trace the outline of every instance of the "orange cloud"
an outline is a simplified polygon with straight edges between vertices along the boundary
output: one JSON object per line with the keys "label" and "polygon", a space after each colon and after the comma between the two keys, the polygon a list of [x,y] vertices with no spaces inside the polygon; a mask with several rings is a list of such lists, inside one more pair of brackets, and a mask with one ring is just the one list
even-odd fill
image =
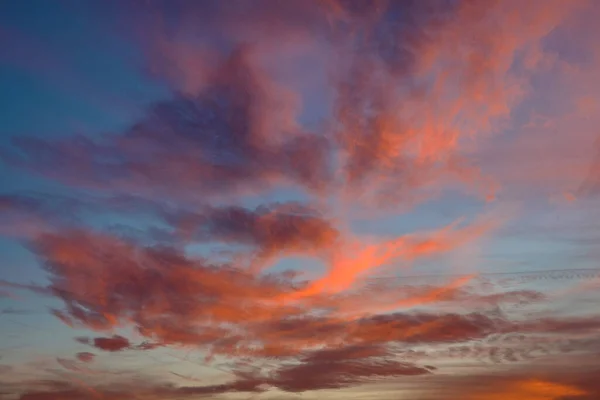
{"label": "orange cloud", "polygon": [[526,400],[559,400],[569,396],[576,397],[586,395],[586,392],[576,387],[568,385],[537,380],[523,380],[510,383],[502,388],[497,388],[496,392],[480,395],[475,395],[471,396],[467,394],[465,398],[471,400],[496,400],[512,398]]}
{"label": "orange cloud", "polygon": [[446,285],[428,290],[423,293],[397,301],[393,303],[376,309],[378,313],[395,310],[401,308],[405,308],[425,305],[436,302],[448,297],[452,297],[454,293],[460,288],[464,286],[471,281],[476,275],[471,275],[458,278]]}
{"label": "orange cloud", "polygon": [[[377,24],[366,34],[369,45],[347,55],[346,62],[350,67],[342,68],[337,81],[336,116],[339,127],[336,138],[341,148],[350,197],[395,204],[416,197],[420,199],[436,194],[444,187],[457,181],[473,185],[490,198],[499,187],[465,156],[478,144],[473,141],[485,138],[505,126],[512,112],[525,96],[529,79],[537,66],[529,58],[543,53],[541,42],[585,3],[574,1],[567,5],[559,1],[544,2],[543,6],[533,1],[523,7],[514,2],[481,2],[465,1],[457,4],[448,16],[443,9],[420,13],[419,5],[414,12],[418,27],[405,38],[406,31],[390,29],[387,36],[378,37]],[[405,40],[410,44],[400,50],[397,58],[385,59],[378,50],[391,48],[390,37],[397,41]]]}
{"label": "orange cloud", "polygon": [[327,275],[308,284],[308,286],[286,297],[288,299],[296,299],[313,295],[323,292],[330,293],[336,293],[348,289],[363,274],[389,263],[396,261],[412,261],[418,258],[450,251],[482,236],[495,225],[491,222],[477,222],[462,228],[456,228],[458,221],[435,232],[421,235],[415,234],[404,236],[377,244],[363,245],[357,241],[345,244],[335,252]]}

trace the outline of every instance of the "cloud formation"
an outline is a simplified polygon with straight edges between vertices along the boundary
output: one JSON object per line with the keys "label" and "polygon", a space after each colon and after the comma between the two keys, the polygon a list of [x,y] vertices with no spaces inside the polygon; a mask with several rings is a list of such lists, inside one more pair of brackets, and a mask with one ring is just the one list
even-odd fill
{"label": "cloud formation", "polygon": [[[144,109],[129,126],[106,134],[16,135],[0,147],[1,162],[29,179],[33,176],[60,189],[30,191],[10,188],[0,194],[0,235],[32,252],[44,271],[43,279],[28,283],[0,280],[2,301],[13,301],[13,291],[28,291],[45,300],[75,349],[69,354],[51,355],[51,365],[39,360],[8,369],[0,382],[18,400],[213,398],[230,393],[291,395],[312,391],[345,390],[394,384],[409,397],[437,400],[449,398],[549,400],[594,399],[600,389],[588,376],[598,367],[591,358],[600,354],[600,320],[592,307],[599,300],[592,287],[560,292],[549,282],[507,282],[483,272],[499,258],[482,253],[481,239],[489,239],[511,220],[504,214],[486,214],[494,205],[518,208],[502,199],[525,198],[521,220],[537,216],[556,192],[573,204],[595,193],[594,166],[578,156],[595,135],[599,57],[592,37],[600,10],[590,1],[425,1],[405,2],[337,0],[267,1],[183,1],[95,5],[93,10],[117,12],[115,33],[140,54],[143,75],[168,92]],[[445,215],[432,221],[425,209],[438,207],[440,201],[461,202],[460,215]],[[410,268],[434,276],[427,284],[412,284],[406,274]],[[495,243],[497,251],[527,248],[505,236]],[[374,235],[365,228],[364,219],[384,214]],[[533,156],[536,147],[548,149],[550,156]],[[466,377],[460,367],[473,368]]]}
{"label": "cloud formation", "polygon": [[263,205],[253,210],[240,207],[213,207],[202,213],[179,212],[165,215],[166,219],[175,229],[177,235],[189,241],[212,242],[246,245],[256,248],[255,260],[250,264],[251,270],[258,271],[264,267],[266,262],[283,256],[298,254],[316,255],[324,250],[330,249],[335,246],[340,235],[333,223],[325,219],[313,210],[300,204],[277,204],[273,205]]}
{"label": "cloud formation", "polygon": [[228,195],[259,189],[269,189],[275,182],[297,184],[316,190],[321,189],[328,174],[326,153],[327,141],[322,135],[302,131],[294,120],[274,120],[271,115],[280,115],[278,109],[286,100],[269,79],[253,65],[250,48],[240,47],[216,66],[208,87],[190,97],[181,94],[150,107],[146,116],[123,135],[109,137],[100,141],[85,137],[69,138],[62,141],[50,141],[39,138],[16,138],[14,144],[22,154],[13,153],[5,158],[11,163],[69,184],[116,194],[138,193],[145,196],[171,197],[176,196],[199,201],[199,196]]}

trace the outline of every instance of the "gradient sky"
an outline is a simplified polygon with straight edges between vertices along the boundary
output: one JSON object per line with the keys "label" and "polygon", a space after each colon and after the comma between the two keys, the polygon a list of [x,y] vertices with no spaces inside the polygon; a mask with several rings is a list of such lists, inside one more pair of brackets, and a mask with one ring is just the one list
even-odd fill
{"label": "gradient sky", "polygon": [[592,0],[394,0],[66,1],[0,1],[0,399],[41,400],[301,399],[447,400],[591,400],[600,398],[599,226],[600,120],[600,3]]}

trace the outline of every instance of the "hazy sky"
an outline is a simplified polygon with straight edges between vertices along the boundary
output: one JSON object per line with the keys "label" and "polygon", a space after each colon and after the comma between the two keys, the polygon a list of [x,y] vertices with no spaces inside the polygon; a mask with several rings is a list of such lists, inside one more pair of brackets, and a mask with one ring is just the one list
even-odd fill
{"label": "hazy sky", "polygon": [[449,400],[590,400],[600,398],[600,267],[600,208],[597,202],[600,175],[600,3],[593,0],[363,0],[175,0],[75,1],[23,0],[0,3],[0,399],[41,400],[300,399]]}

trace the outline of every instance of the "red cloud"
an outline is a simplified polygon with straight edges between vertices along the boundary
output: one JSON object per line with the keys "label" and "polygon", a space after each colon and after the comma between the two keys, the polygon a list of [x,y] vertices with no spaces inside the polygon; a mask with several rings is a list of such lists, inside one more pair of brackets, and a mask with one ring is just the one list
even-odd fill
{"label": "red cloud", "polygon": [[316,254],[332,248],[338,239],[339,233],[331,222],[318,215],[315,211],[298,204],[277,204],[275,205],[263,205],[253,210],[240,207],[213,207],[202,213],[182,212],[166,215],[166,219],[176,228],[177,235],[181,235],[189,240],[198,241],[222,242],[232,244],[242,244],[249,245],[255,248],[254,260],[250,262],[253,270],[257,271],[265,267],[265,263],[285,255],[302,254]]}
{"label": "red cloud", "polygon": [[93,339],[93,346],[101,350],[112,352],[120,351],[129,348],[131,344],[127,338],[117,335],[110,337],[98,337]]}
{"label": "red cloud", "polygon": [[79,361],[83,362],[88,363],[93,361],[95,357],[95,354],[87,352],[81,352],[76,354],[76,356]]}

